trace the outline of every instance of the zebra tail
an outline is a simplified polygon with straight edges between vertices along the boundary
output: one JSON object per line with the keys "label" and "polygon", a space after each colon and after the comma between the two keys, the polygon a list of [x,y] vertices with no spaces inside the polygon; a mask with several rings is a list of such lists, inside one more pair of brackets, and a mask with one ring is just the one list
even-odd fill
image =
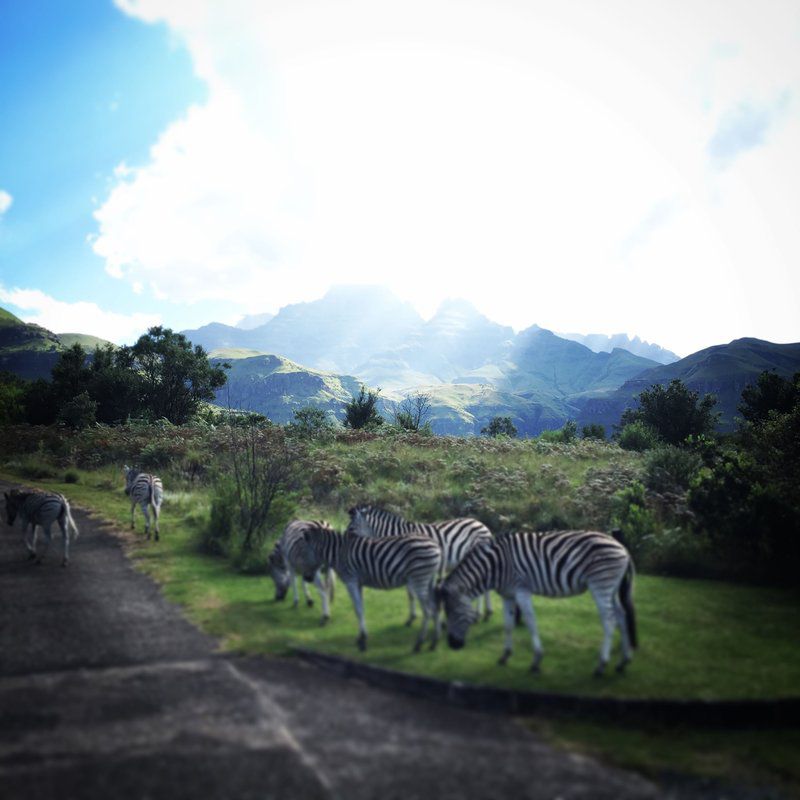
{"label": "zebra tail", "polygon": [[625,613],[626,624],[630,643],[633,648],[636,648],[638,644],[637,635],[635,611],[633,601],[633,590],[634,568],[631,560],[619,587],[620,600]]}

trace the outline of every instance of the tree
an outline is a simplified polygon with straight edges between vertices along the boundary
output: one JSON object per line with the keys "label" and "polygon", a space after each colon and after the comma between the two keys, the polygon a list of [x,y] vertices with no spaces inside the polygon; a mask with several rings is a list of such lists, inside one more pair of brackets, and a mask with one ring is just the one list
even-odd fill
{"label": "tree", "polygon": [[96,422],[97,402],[91,399],[88,392],[85,391],[78,394],[71,400],[62,405],[59,411],[59,420],[65,423],[70,427],[77,430],[82,429]]}
{"label": "tree", "polygon": [[368,390],[362,385],[358,396],[353,396],[351,400],[345,404],[345,415],[344,426],[355,429],[380,425],[384,422],[377,410],[377,402],[379,398],[380,388],[376,391]]}
{"label": "tree", "polygon": [[204,349],[200,346],[193,347],[186,337],[167,328],[158,326],[150,328],[132,347],[122,347],[117,355],[118,363],[131,369],[138,375],[141,400],[147,415],[152,419],[165,418],[174,424],[183,424],[189,421],[202,402],[213,400],[216,390],[225,384],[227,378],[222,366],[212,366]]}
{"label": "tree", "polygon": [[315,438],[328,435],[333,430],[333,426],[325,411],[323,409],[310,406],[306,406],[293,412],[293,420],[288,427],[291,432],[303,438]]}
{"label": "tree", "polygon": [[122,422],[132,416],[137,416],[143,413],[139,377],[130,367],[126,356],[122,354],[112,345],[95,348],[91,363],[87,371],[87,391],[97,404],[97,420],[104,423],[113,423]]}
{"label": "tree", "polygon": [[430,430],[428,419],[431,413],[431,395],[418,391],[405,398],[394,410],[394,424],[406,430],[417,432],[424,429]]}
{"label": "tree", "polygon": [[755,384],[748,384],[741,393],[741,402],[737,409],[746,422],[753,424],[763,423],[768,419],[770,412],[776,412],[782,414],[790,412],[800,399],[800,372],[796,373],[792,379],[783,378],[773,371],[763,371],[759,376]]}
{"label": "tree", "polygon": [[25,416],[25,402],[26,386],[24,381],[11,372],[0,371],[0,425],[11,424],[24,421]]}
{"label": "tree", "polygon": [[481,429],[481,434],[495,438],[499,436],[507,436],[512,438],[517,436],[517,430],[510,416],[494,416],[488,425]]}
{"label": "tree", "polygon": [[717,402],[714,395],[706,394],[701,399],[699,393],[691,390],[679,379],[675,379],[666,387],[656,383],[638,396],[638,408],[625,410],[621,419],[621,426],[636,422],[641,422],[653,429],[667,444],[681,445],[690,435],[695,437],[712,433],[720,415],[713,410]]}

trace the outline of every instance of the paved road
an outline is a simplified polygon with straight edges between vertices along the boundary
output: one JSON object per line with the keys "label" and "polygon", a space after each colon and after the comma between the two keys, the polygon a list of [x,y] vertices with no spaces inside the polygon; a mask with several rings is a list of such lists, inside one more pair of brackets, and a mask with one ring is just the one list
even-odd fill
{"label": "paved road", "polygon": [[194,628],[161,596],[156,585],[133,569],[117,537],[97,520],[78,510],[73,514],[81,531],[70,566],[63,570],[55,547],[42,567],[26,562],[19,532],[0,524],[0,793],[5,800],[12,798],[103,798],[282,798],[413,799],[486,798],[660,798],[657,788],[642,778],[551,748],[511,719],[456,709],[386,692],[329,674],[293,660],[226,657],[215,652],[215,642]]}

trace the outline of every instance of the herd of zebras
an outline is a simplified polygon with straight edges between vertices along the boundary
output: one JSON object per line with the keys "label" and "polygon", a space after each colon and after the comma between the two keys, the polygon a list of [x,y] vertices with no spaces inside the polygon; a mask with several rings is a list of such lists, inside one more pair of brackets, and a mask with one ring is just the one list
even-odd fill
{"label": "herd of zebras", "polygon": [[[326,521],[290,521],[269,557],[267,567],[276,587],[276,600],[283,600],[291,586],[296,607],[299,600],[295,578],[301,577],[305,601],[312,606],[306,584],[313,582],[319,591],[323,610],[322,625],[329,620],[335,573],[346,586],[359,622],[358,648],[366,650],[367,638],[362,587],[389,589],[406,586],[410,609],[407,625],[414,623],[417,602],[424,617],[413,648],[419,652],[430,630],[430,649],[437,646],[440,629],[439,612],[444,608],[448,643],[455,650],[464,646],[468,628],[481,617],[480,602],[484,601],[484,620],[491,614],[490,591],[496,591],[503,599],[505,645],[499,664],[505,664],[512,652],[512,635],[516,617],[520,614],[530,633],[534,655],[531,670],[538,673],[543,652],[531,596],[566,597],[589,591],[596,604],[603,629],[603,639],[595,675],[602,675],[610,658],[614,630],[619,627],[622,653],[616,670],[623,672],[637,643],[635,615],[632,595],[634,570],[630,554],[616,538],[596,531],[517,532],[494,536],[483,523],[468,517],[432,523],[414,523],[370,504],[350,508],[350,522],[344,534],[337,533]],[[57,522],[62,532],[64,565],[68,563],[70,532],[78,534],[66,497],[53,492],[13,490],[4,494],[8,525],[20,517],[29,557],[41,561],[49,546],[52,522]],[[149,540],[152,514],[155,539],[159,539],[158,519],[164,492],[160,478],[125,467],[125,491],[131,501],[131,528],[137,504],[142,510]],[[41,527],[46,540],[43,554],[36,556],[36,526]]]}
{"label": "herd of zebras", "polygon": [[430,647],[435,649],[439,636],[439,611],[444,607],[448,642],[454,650],[464,646],[468,628],[482,616],[471,601],[485,599],[484,619],[491,613],[490,592],[497,591],[503,599],[505,645],[499,664],[505,664],[512,652],[512,633],[518,612],[530,632],[534,656],[531,670],[538,673],[543,652],[531,596],[566,597],[590,591],[596,604],[604,634],[595,675],[602,675],[609,660],[615,628],[620,630],[622,654],[616,670],[623,672],[637,643],[633,596],[633,562],[626,548],[612,536],[593,531],[518,532],[494,536],[483,523],[468,517],[433,523],[414,523],[372,505],[359,505],[349,510],[350,522],[344,534],[338,534],[326,521],[290,521],[268,559],[268,570],[276,585],[276,600],[282,600],[292,586],[295,606],[299,603],[295,577],[301,575],[307,604],[312,605],[304,582],[314,582],[319,592],[323,610],[322,625],[329,619],[335,572],[348,589],[359,623],[358,647],[364,651],[367,642],[362,587],[389,589],[405,586],[409,594],[411,624],[415,616],[415,600],[420,605],[424,618],[413,648],[420,651],[430,626]]}

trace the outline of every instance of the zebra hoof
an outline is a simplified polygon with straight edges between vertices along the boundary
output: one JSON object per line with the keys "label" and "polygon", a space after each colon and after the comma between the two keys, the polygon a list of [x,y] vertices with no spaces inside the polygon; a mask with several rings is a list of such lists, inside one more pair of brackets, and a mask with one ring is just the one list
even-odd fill
{"label": "zebra hoof", "polygon": [[535,662],[535,663],[532,664],[530,668],[530,672],[537,675],[541,672],[539,664]]}
{"label": "zebra hoof", "polygon": [[626,670],[629,660],[622,660],[616,667],[616,672],[619,674],[624,674]]}
{"label": "zebra hoof", "polygon": [[64,559],[61,564],[62,568],[66,568],[68,565],[69,561],[68,559]]}
{"label": "zebra hoof", "polygon": [[501,666],[505,666],[511,654],[509,651],[505,651],[500,658],[497,663]]}
{"label": "zebra hoof", "polygon": [[419,653],[421,650],[421,642],[417,641],[419,642],[416,642],[412,650],[413,653]]}
{"label": "zebra hoof", "polygon": [[315,602],[311,599],[308,599],[306,602],[308,608],[313,607],[314,603]]}
{"label": "zebra hoof", "polygon": [[605,673],[605,669],[606,663],[600,663],[595,669],[593,673],[593,677],[598,679],[603,677]]}
{"label": "zebra hoof", "polygon": [[407,622],[404,623],[406,627],[411,627],[417,617],[411,616],[405,621]]}
{"label": "zebra hoof", "polygon": [[357,641],[358,650],[362,652],[366,651],[367,647],[366,636],[360,636]]}
{"label": "zebra hoof", "polygon": [[31,561],[36,559],[36,555],[35,552],[29,552],[28,557],[27,555],[27,560]]}
{"label": "zebra hoof", "polygon": [[330,616],[323,616],[320,621],[320,627],[322,627],[326,626],[330,619]]}

